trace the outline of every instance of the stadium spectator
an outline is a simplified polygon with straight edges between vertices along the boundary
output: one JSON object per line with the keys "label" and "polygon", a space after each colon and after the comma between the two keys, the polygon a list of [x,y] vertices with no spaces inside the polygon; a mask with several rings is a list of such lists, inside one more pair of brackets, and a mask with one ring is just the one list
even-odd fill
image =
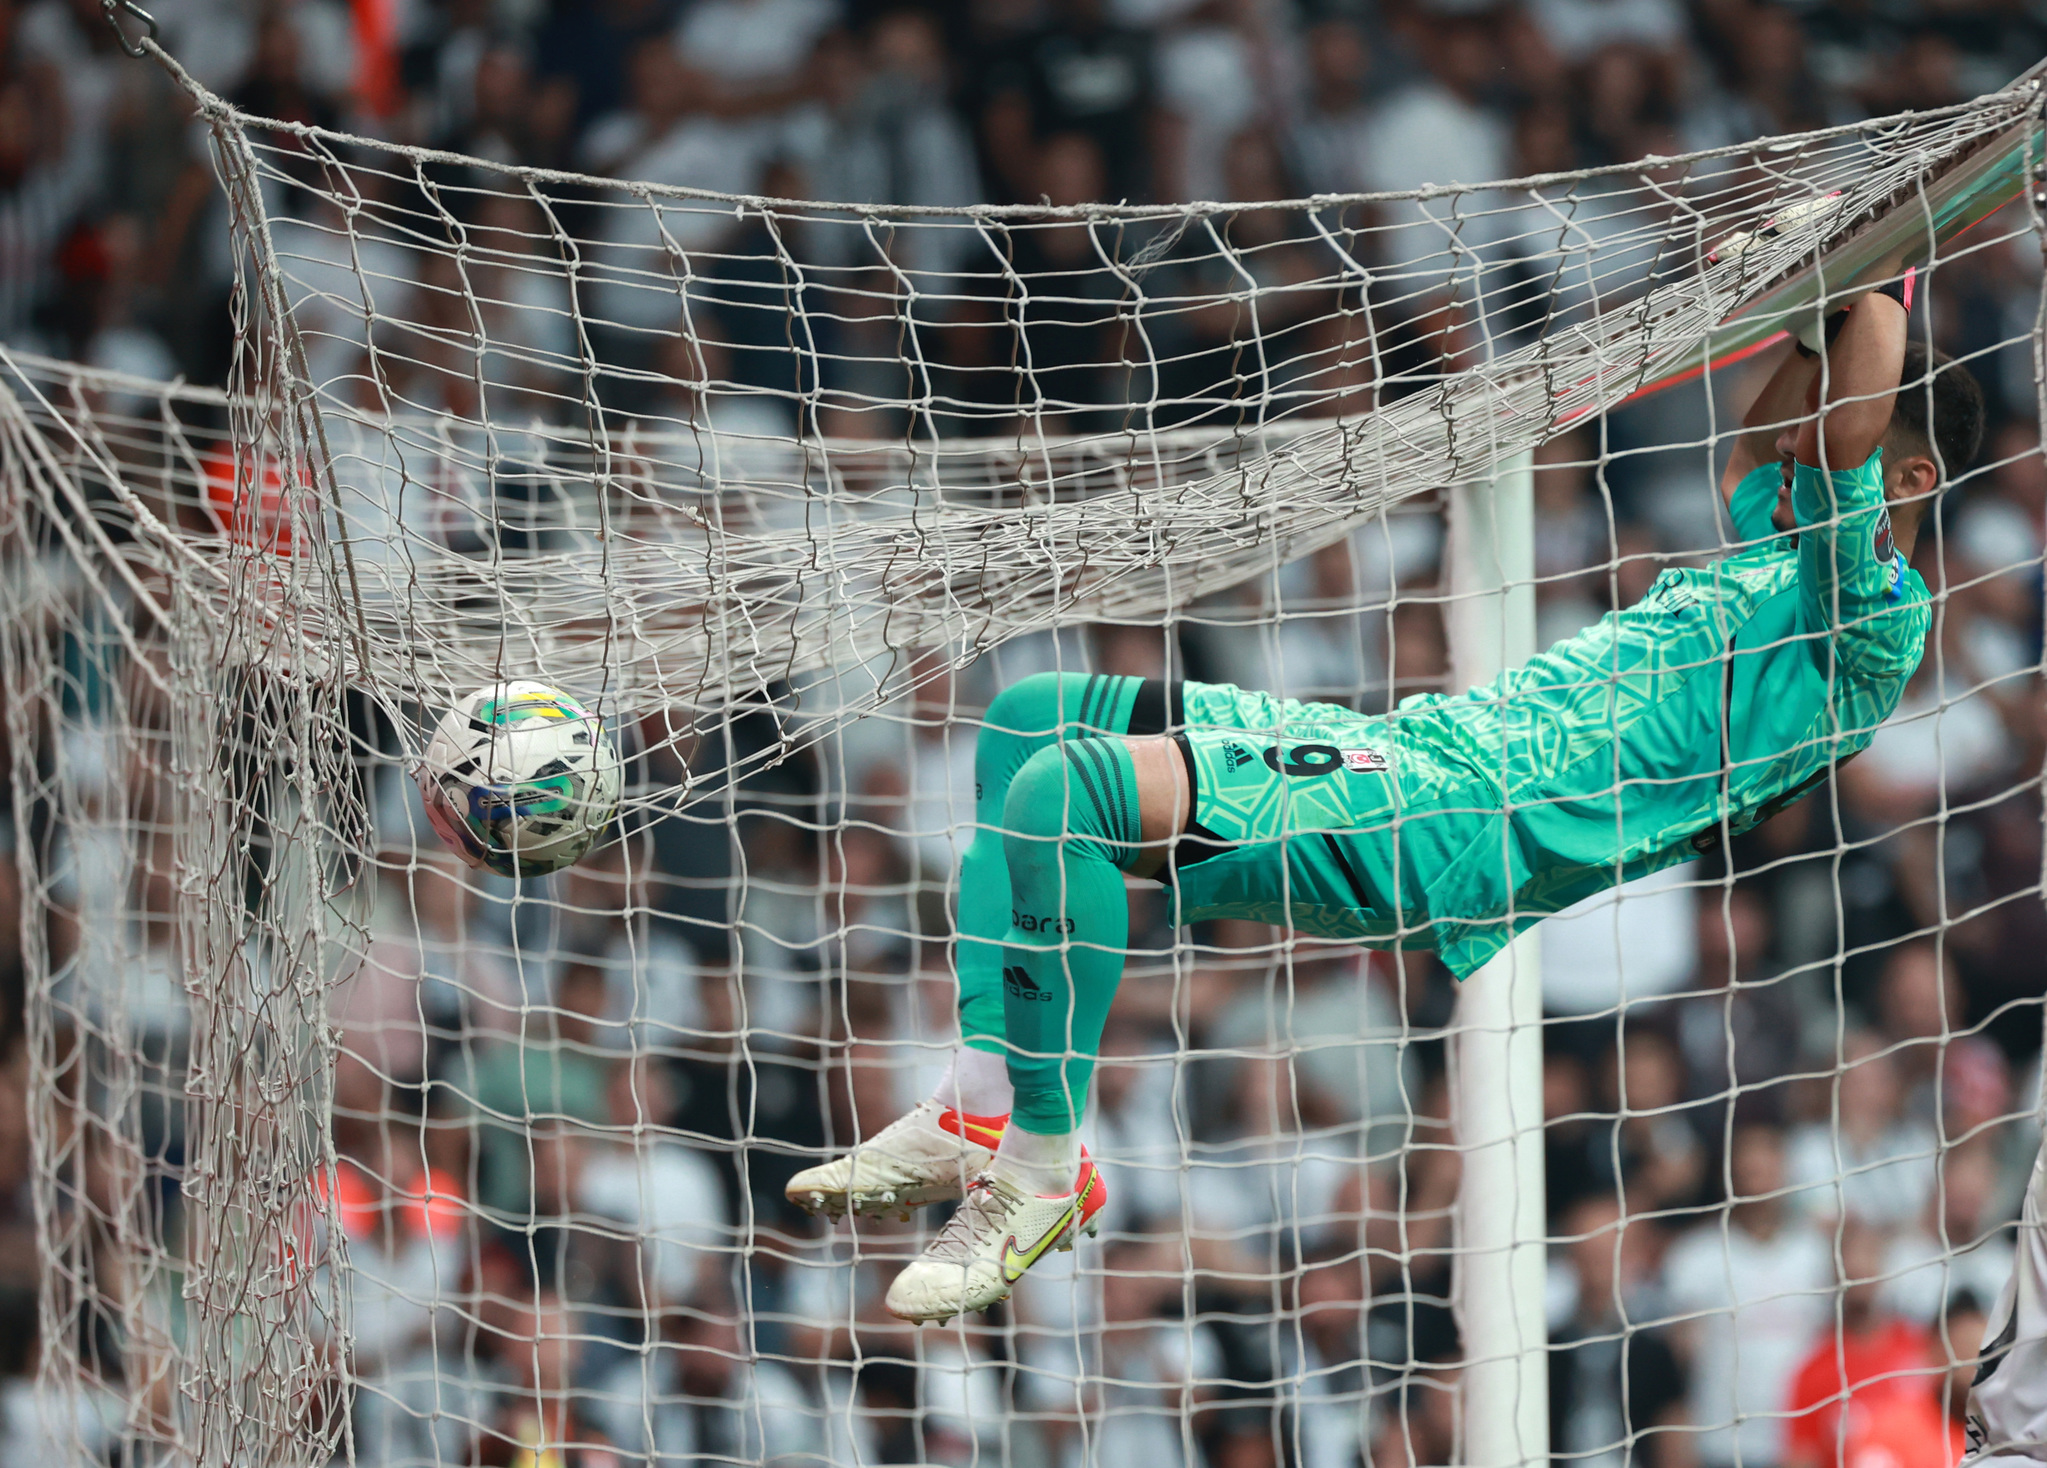
{"label": "stadium spectator", "polygon": [[1951,1301],[1966,1296],[1972,1300],[1995,1300],[2012,1273],[2012,1243],[1997,1212],[1998,1166],[1987,1137],[1950,1150],[1941,1169],[1941,1193],[1926,1204],[1926,1215],[1892,1237],[1883,1254],[1883,1307],[1933,1330]]}
{"label": "stadium spectator", "polygon": [[[1355,165],[1366,187],[1375,190],[1413,189],[1428,184],[1486,181],[1508,174],[1509,135],[1499,112],[1486,104],[1501,72],[1491,26],[1478,14],[1447,15],[1420,32],[1423,70],[1376,108],[1364,155]],[[1410,230],[1378,243],[1394,252],[1420,243],[1420,231]],[[1425,215],[1423,204],[1395,205],[1396,218]]]}
{"label": "stadium spectator", "polygon": [[1712,6],[1716,44],[1713,52],[1723,71],[1724,87],[1709,90],[1685,122],[1686,146],[1701,148],[1734,142],[1740,138],[1799,131],[1825,123],[1829,111],[1852,109],[1853,101],[1817,84],[1809,69],[1803,32],[1794,13],[1775,4],[1734,2]]}
{"label": "stadium spectator", "polygon": [[755,1355],[744,1336],[732,1296],[713,1290],[697,1300],[696,1309],[661,1311],[662,1335],[602,1375],[587,1394],[583,1411],[606,1440],[634,1460],[777,1463],[810,1460],[824,1451],[818,1408],[795,1374],[778,1362]]}
{"label": "stadium spectator", "polygon": [[1645,1219],[1629,1223],[1616,1197],[1606,1194],[1584,1198],[1565,1212],[1561,1232],[1569,1252],[1573,1304],[1567,1321],[1552,1326],[1549,1386],[1551,1455],[1596,1461],[1636,1435],[1679,1422],[1687,1389],[1683,1368],[1665,1330],[1645,1325],[1644,1292],[1658,1224]]}
{"label": "stadium spectator", "polygon": [[1710,1216],[1677,1239],[1667,1251],[1662,1285],[1690,1359],[1689,1423],[1694,1433],[1698,1460],[1711,1468],[1776,1468],[1782,1453],[1781,1409],[1788,1380],[1806,1354],[1812,1338],[1831,1316],[1833,1276],[1830,1239],[1785,1205],[1784,1145],[1775,1129],[1751,1124],[1735,1130],[1727,1166],[1732,1187],[1725,1222]]}
{"label": "stadium spectator", "polygon": [[1309,79],[1287,138],[1287,155],[1305,191],[1312,193],[1361,192],[1366,186],[1363,181],[1372,121],[1370,102],[1377,81],[1374,53],[1361,28],[1346,18],[1327,18],[1309,29],[1302,38]]}
{"label": "stadium spectator", "polygon": [[[984,196],[973,135],[946,100],[953,64],[933,17],[918,11],[891,11],[873,22],[863,46],[847,36],[819,47],[823,105],[797,115],[791,126],[791,148],[801,160],[809,192],[821,198],[895,205],[956,207],[979,202]],[[942,272],[968,267],[974,243],[968,232],[910,228],[887,242],[891,259],[907,272]],[[820,264],[871,263],[866,231],[843,227],[820,230],[816,242]]]}
{"label": "stadium spectator", "polygon": [[0,1285],[0,1468],[46,1468],[81,1451],[97,1458],[113,1450],[126,1408],[107,1388],[90,1381],[79,1382],[75,1399],[46,1391],[41,1375],[44,1350],[36,1290],[27,1284]]}
{"label": "stadium spectator", "polygon": [[717,78],[721,85],[763,92],[790,85],[801,74],[820,38],[840,22],[840,6],[833,0],[704,0],[687,8],[677,26],[676,41],[685,61],[705,75]]}
{"label": "stadium spectator", "polygon": [[[1822,1103],[1822,1114],[1792,1132],[1787,1148],[1787,1180],[1795,1190],[1793,1205],[1818,1220],[1846,1216],[1888,1231],[1917,1220],[1935,1191],[1938,1139],[1930,1124],[1905,1112],[1898,1053],[1886,1047],[1881,1037],[1865,1030],[1852,1030],[1843,1039],[1833,1096]],[[1811,1068],[1833,1070],[1833,1057],[1822,1056]]]}
{"label": "stadium spectator", "polygon": [[1886,1310],[1881,1299],[1885,1239],[1880,1230],[1850,1221],[1838,1234],[1839,1267],[1838,1326],[1822,1334],[1793,1376],[1785,1406],[1783,1468],[1820,1468],[1824,1465],[1857,1463],[1848,1446],[1855,1439],[1883,1442],[1863,1425],[1886,1419],[1900,1402],[1930,1400],[1929,1387],[1943,1375],[1934,1368],[1933,1344],[1924,1328]]}
{"label": "stadium spectator", "polygon": [[36,1277],[36,1229],[32,1191],[32,1152],[29,1115],[30,1099],[30,1049],[18,1028],[0,1053],[0,1288],[32,1286]]}
{"label": "stadium spectator", "polygon": [[1555,1038],[1562,1033],[1560,1026],[1547,1032],[1543,1082],[1546,1207],[1552,1232],[1568,1210],[1598,1189],[1590,1155],[1590,1137],[1596,1124],[1591,1114],[1591,1081],[1585,1057]]}
{"label": "stadium spectator", "polygon": [[1404,1376],[1380,1418],[1366,1463],[1405,1462],[1420,1468],[1457,1462],[1460,1372],[1440,1366],[1418,1370]]}
{"label": "stadium spectator", "polygon": [[[1628,1214],[1649,1214],[1694,1203],[1705,1180],[1706,1152],[1685,1107],[1685,1077],[1680,1054],[1668,1036],[1642,1019],[1619,1028],[1618,1044],[1609,1044],[1596,1059],[1596,1113],[1608,1119],[1583,1129],[1583,1160],[1565,1161],[1565,1168],[1584,1178],[1580,1186],[1599,1196],[1624,1199]],[[1611,1021],[1592,1022],[1605,1029]]]}
{"label": "stadium spectator", "polygon": [[[1149,35],[1117,24],[1103,0],[1055,0],[1045,27],[993,52],[975,94],[982,98],[980,130],[995,182],[1011,200],[1028,203],[1048,194],[1055,204],[1095,198],[1139,200],[1150,197],[1158,134],[1171,124],[1156,104],[1153,43]],[[1048,161],[1043,155],[1056,139],[1086,139],[1085,150],[1076,142],[1062,143],[1063,158]]]}
{"label": "stadium spectator", "polygon": [[580,134],[591,122],[618,107],[625,93],[629,55],[644,41],[666,37],[674,22],[675,0],[601,0],[585,3],[551,5],[552,14],[536,29],[534,50],[540,81],[535,100],[542,110],[572,118],[572,136]]}
{"label": "stadium spectator", "polygon": [[[1218,1289],[1265,1291],[1261,1279],[1272,1272],[1271,1260],[1291,1240],[1324,1227],[1335,1211],[1335,1199],[1354,1170],[1359,1138],[1356,1130],[1343,1124],[1338,1102],[1316,1084],[1311,1072],[1288,1061],[1286,1049],[1262,1046],[1234,1058],[1227,1071],[1229,1090],[1221,1097],[1223,1124],[1203,1135],[1199,1158],[1184,1170],[1190,1243],[1215,1272],[1233,1277]],[[1386,1129],[1391,1136],[1402,1130],[1396,1122]]]}
{"label": "stadium spectator", "polygon": [[[478,36],[473,45],[450,45],[445,65],[437,76],[428,139],[440,149],[499,164],[545,165],[559,159],[565,122],[559,105],[546,106],[549,94],[543,92],[536,106],[532,49],[518,39],[487,34]],[[487,188],[498,175],[469,167],[461,172],[472,185]]]}
{"label": "stadium spectator", "polygon": [[595,1250],[605,1261],[607,1295],[630,1311],[650,1315],[695,1303],[735,1247],[731,1211],[720,1172],[709,1160],[668,1133],[674,1122],[673,1096],[662,1061],[644,1056],[614,1061],[606,1091],[609,1125],[584,1141],[575,1180],[576,1213],[611,1221],[617,1232],[600,1240]]}
{"label": "stadium spectator", "polygon": [[1199,1463],[1184,1451],[1187,1434],[1181,1423],[1196,1418],[1196,1408],[1224,1377],[1222,1347],[1212,1323],[1172,1319],[1187,1265],[1179,1239],[1142,1237],[1116,1243],[1104,1251],[1099,1359],[1093,1391],[1092,1452],[1104,1463],[1150,1463],[1163,1468]]}
{"label": "stadium spectator", "polygon": [[1292,1403],[1301,1468],[1346,1468],[1360,1461],[1371,1436],[1372,1400],[1364,1357],[1365,1272],[1356,1260],[1341,1258],[1304,1262],[1298,1282],[1301,1331],[1299,1368],[1292,1374],[1299,1385],[1298,1398]]}
{"label": "stadium spectator", "polygon": [[601,967],[581,960],[566,967],[556,985],[553,1002],[528,1008],[519,1033],[462,1045],[448,1060],[445,1081],[474,1107],[480,1124],[481,1199],[519,1228],[529,1219],[558,1219],[566,1215],[573,1145],[561,1130],[565,1125],[599,1123],[608,1118],[606,1072],[599,1053],[598,1024],[607,1009],[607,976]]}
{"label": "stadium spectator", "polygon": [[[719,440],[768,439],[790,433],[794,419],[788,405],[762,394],[730,391],[734,378],[731,352],[713,328],[694,340],[678,333],[656,348],[655,364],[664,379],[641,408],[662,430],[676,434],[679,440],[674,450],[678,468],[684,476],[714,478],[728,446]],[[749,509],[735,504],[735,518],[749,515]]]}
{"label": "stadium spectator", "polygon": [[308,23],[326,19],[325,7],[310,5],[271,12],[259,19],[255,27],[254,48],[246,76],[228,99],[249,113],[286,123],[333,128],[342,120],[334,99],[352,65],[344,49],[336,48],[333,34],[308,34]]}
{"label": "stadium spectator", "polygon": [[[1577,98],[1585,162],[1609,164],[1675,148],[1654,146],[1671,126],[1675,86],[1670,75],[1672,56],[1640,44],[1614,42],[1599,47],[1576,71],[1574,92]],[[1585,9],[1614,9],[1596,1]]]}
{"label": "stadium spectator", "polygon": [[1948,1151],[1943,1162],[1940,1188],[1919,1219],[1890,1237],[1883,1258],[1882,1304],[1886,1309],[1930,1329],[1936,1326],[1949,1301],[1964,1295],[1978,1301],[1994,1301],[2013,1268],[2014,1247],[1995,1214],[1997,1166],[1986,1136]]}
{"label": "stadium spectator", "polygon": [[1544,1009],[1552,1015],[1605,1015],[1679,989],[1691,976],[1696,960],[1696,928],[1702,895],[1698,887],[1699,865],[1689,862],[1590,897],[1547,920],[1540,929],[1544,968]]}
{"label": "stadium spectator", "polygon": [[1544,37],[1565,64],[1576,65],[1611,47],[1634,46],[1675,58],[1688,40],[1688,21],[1684,7],[1675,0],[1536,0],[1531,9],[1534,20]]}
{"label": "stadium spectator", "polygon": [[15,7],[10,4],[0,16],[0,340],[19,343],[32,340],[38,310],[55,280],[57,251],[96,184],[95,165],[99,162],[83,131],[70,125],[65,83],[54,64],[31,53],[21,35]]}
{"label": "stadium spectator", "polygon": [[[1404,1034],[1392,964],[1382,955],[1375,956],[1341,945],[1302,945],[1293,955],[1290,1002],[1277,1010],[1265,984],[1248,987],[1211,1019],[1205,1039],[1214,1048],[1254,1055],[1262,1051],[1290,1057],[1289,1064],[1302,1089],[1299,1100],[1288,1104],[1288,1111],[1330,1128],[1357,1126],[1360,1140],[1372,1155],[1385,1156],[1395,1150],[1410,1121],[1410,1097],[1421,1076],[1413,1051],[1400,1043]],[[1234,1112],[1233,1124],[1240,1134],[1267,1116],[1271,1105],[1263,1097],[1256,1113]]]}
{"label": "stadium spectator", "polygon": [[[434,1327],[436,1307],[452,1304],[465,1270],[469,1243],[466,1178],[435,1171],[426,1160],[418,1122],[399,1111],[394,1091],[369,1063],[346,1050],[337,1058],[333,1128],[338,1159],[334,1175],[333,1208],[348,1241],[353,1289],[350,1321],[354,1371],[374,1378],[424,1344]],[[323,1174],[317,1190],[327,1190]]]}
{"label": "stadium spectator", "polygon": [[[1700,894],[1693,937],[1697,962],[1692,983],[1676,1000],[1676,1035],[1688,1069],[1690,1098],[1734,1108],[1738,1118],[1782,1119],[1786,1077],[1795,1071],[1806,1020],[1805,1000],[1818,1003],[1804,977],[1776,973],[1773,917],[1763,889],[1750,883],[1726,888],[1708,887]],[[1721,1128],[1709,1113],[1703,1125],[1716,1136]]]}
{"label": "stadium spectator", "polygon": [[1963,997],[1953,957],[1932,939],[1919,939],[1898,946],[1886,956],[1876,998],[1883,1041],[1894,1050],[1906,1113],[1931,1126],[1939,1103],[1938,1090],[1947,1055],[1962,1024]]}
{"label": "stadium spectator", "polygon": [[1101,1226],[1111,1235],[1177,1226],[1183,1213],[1179,1171],[1183,1122],[1174,1093],[1175,1079],[1171,1044],[1127,1021],[1112,1024],[1105,1034],[1102,1066],[1096,1080],[1099,1107],[1090,1120],[1089,1149],[1106,1164],[1112,1159],[1126,1164],[1120,1170],[1128,1185],[1110,1196]]}
{"label": "stadium spectator", "polygon": [[[844,1234],[807,1244],[796,1252],[784,1276],[781,1307],[789,1322],[785,1338],[791,1360],[818,1364],[820,1394],[828,1409],[826,1458],[832,1462],[883,1461],[914,1439],[915,1373],[905,1362],[917,1354],[915,1333],[886,1311],[883,1302],[890,1275],[887,1261],[864,1249],[858,1260]],[[1018,1400],[1031,1400],[1033,1348],[1039,1339],[1028,1321],[1020,1321]]]}
{"label": "stadium spectator", "polygon": [[624,1459],[596,1421],[593,1406],[575,1386],[583,1338],[575,1316],[557,1296],[543,1291],[526,1304],[505,1310],[500,1330],[483,1335],[490,1348],[491,1374],[485,1378],[472,1450],[466,1460],[480,1468],[517,1468],[528,1463],[557,1462],[564,1468],[624,1468]]}
{"label": "stadium spectator", "polygon": [[[502,953],[491,941],[480,893],[464,879],[453,859],[443,852],[392,852],[380,866],[382,930],[370,945],[361,970],[336,988],[334,1017],[345,1026],[359,1003],[366,1017],[392,1028],[392,1037],[377,1044],[417,1043],[423,1018],[426,1037],[437,1056],[445,1054],[460,1033],[509,1033],[515,1029],[519,995],[517,981]],[[388,1064],[386,1074],[418,1076],[418,1066],[407,1072]]]}
{"label": "stadium spectator", "polygon": [[1181,5],[1156,28],[1155,69],[1159,101],[1166,124],[1153,137],[1156,196],[1184,199],[1273,199],[1295,197],[1294,188],[1260,188],[1245,194],[1230,164],[1229,153],[1247,138],[1270,150],[1278,143],[1273,126],[1286,108],[1274,91],[1283,66],[1282,52],[1296,18],[1284,7],[1266,4]]}

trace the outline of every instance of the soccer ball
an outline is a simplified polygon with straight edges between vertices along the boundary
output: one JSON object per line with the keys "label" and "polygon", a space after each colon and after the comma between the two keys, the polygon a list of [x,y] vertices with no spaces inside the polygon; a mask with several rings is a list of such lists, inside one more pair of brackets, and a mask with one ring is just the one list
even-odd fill
{"label": "soccer ball", "polygon": [[462,698],[440,721],[415,772],[430,822],[443,841],[471,865],[507,876],[534,877],[567,867],[585,855],[617,813],[624,774],[615,744],[599,719],[574,698],[543,683],[519,680],[491,685]]}

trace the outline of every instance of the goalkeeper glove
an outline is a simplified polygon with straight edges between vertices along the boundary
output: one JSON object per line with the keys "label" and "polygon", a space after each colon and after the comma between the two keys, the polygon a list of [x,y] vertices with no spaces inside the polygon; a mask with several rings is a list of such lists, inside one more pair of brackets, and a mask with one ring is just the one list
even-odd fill
{"label": "goalkeeper glove", "polygon": [[1808,357],[1817,357],[1838,334],[1854,304],[1865,296],[1873,294],[1886,296],[1896,301],[1909,312],[1912,306],[1917,267],[1907,267],[1901,276],[1887,281],[1867,291],[1860,292],[1833,310],[1821,320],[1810,314],[1803,315],[1794,331],[1798,352]]}

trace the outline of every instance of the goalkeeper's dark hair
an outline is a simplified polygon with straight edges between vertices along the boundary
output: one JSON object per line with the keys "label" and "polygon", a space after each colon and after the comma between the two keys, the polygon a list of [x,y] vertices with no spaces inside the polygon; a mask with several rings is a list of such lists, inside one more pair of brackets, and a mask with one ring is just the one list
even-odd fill
{"label": "goalkeeper's dark hair", "polygon": [[[1949,356],[1916,339],[1906,343],[1899,388],[1894,405],[1893,430],[1908,434],[1914,448],[1937,458],[1944,484],[1962,474],[1974,460],[1985,435],[1985,402],[1981,387],[1969,370]],[[1929,432],[1929,406],[1932,420]]]}

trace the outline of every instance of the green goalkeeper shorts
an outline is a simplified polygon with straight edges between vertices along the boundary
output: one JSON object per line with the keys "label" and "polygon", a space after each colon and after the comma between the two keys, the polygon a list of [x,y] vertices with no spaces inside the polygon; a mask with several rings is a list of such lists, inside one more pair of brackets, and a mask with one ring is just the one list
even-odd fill
{"label": "green goalkeeper shorts", "polygon": [[1176,848],[1170,874],[1181,901],[1180,921],[1230,916],[1281,925],[1312,935],[1388,946],[1433,947],[1437,941],[1423,895],[1499,814],[1498,794],[1465,761],[1415,740],[1402,741],[1392,723],[1335,706],[1287,700],[1229,685],[1189,682],[1180,685],[1172,720],[1193,783],[1193,817]]}

